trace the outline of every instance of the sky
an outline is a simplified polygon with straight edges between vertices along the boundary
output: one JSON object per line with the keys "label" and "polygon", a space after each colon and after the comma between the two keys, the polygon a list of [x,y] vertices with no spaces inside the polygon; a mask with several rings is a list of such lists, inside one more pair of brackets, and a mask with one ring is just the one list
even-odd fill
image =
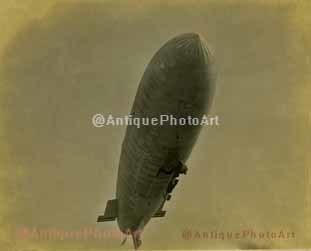
{"label": "sky", "polygon": [[[121,247],[119,238],[106,237],[100,240],[44,240],[31,238],[24,240],[15,233],[22,229],[73,231],[90,228],[106,232],[118,231],[116,222],[96,223],[96,217],[104,212],[106,201],[114,198],[118,164],[125,127],[94,128],[91,118],[96,113],[122,115],[129,114],[141,76],[152,56],[167,41],[180,33],[197,32],[203,36],[214,56],[217,71],[216,94],[210,114],[219,116],[219,126],[202,129],[199,139],[187,163],[189,170],[187,175],[182,177],[170,201],[166,203],[166,218],[152,219],[143,232],[143,249],[186,249],[273,248],[310,247],[311,240],[307,233],[311,231],[310,170],[311,159],[308,155],[311,144],[309,135],[311,121],[310,108],[310,36],[308,32],[311,20],[307,15],[310,5],[307,1],[178,1],[86,1],[45,0],[1,1],[0,16],[1,41],[0,46],[0,177],[0,239],[4,250],[31,248],[35,250],[103,250],[132,249],[131,241]],[[289,232],[295,235],[286,239],[255,239],[250,237],[225,239],[201,237],[204,232],[233,233],[251,230],[255,232]]]}

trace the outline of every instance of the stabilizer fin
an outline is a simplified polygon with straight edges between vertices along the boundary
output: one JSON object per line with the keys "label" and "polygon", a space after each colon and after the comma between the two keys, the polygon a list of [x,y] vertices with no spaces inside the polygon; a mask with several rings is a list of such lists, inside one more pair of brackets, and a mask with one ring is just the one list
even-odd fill
{"label": "stabilizer fin", "polygon": [[154,213],[153,217],[164,217],[166,215],[166,211],[163,210],[164,205],[165,201],[163,201],[162,205],[160,207],[157,211],[158,212]]}
{"label": "stabilizer fin", "polygon": [[138,231],[133,231],[135,232],[131,232],[132,237],[135,250],[136,250],[141,246],[142,242],[140,238],[140,232]]}
{"label": "stabilizer fin", "polygon": [[114,221],[116,219],[118,210],[118,206],[117,199],[112,199],[114,200],[108,200],[106,206],[105,212],[104,215],[98,216],[97,221],[97,222]]}
{"label": "stabilizer fin", "polygon": [[166,215],[166,211],[160,210],[156,212],[153,216],[154,217],[164,217]]}

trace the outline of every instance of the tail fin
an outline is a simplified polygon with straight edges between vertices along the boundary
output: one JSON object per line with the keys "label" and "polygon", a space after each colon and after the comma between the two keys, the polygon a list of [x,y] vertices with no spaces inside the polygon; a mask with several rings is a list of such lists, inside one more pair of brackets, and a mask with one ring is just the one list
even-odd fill
{"label": "tail fin", "polygon": [[132,237],[135,250],[136,250],[141,246],[142,242],[140,238],[140,231],[132,231],[131,233]]}
{"label": "tail fin", "polygon": [[98,222],[113,221],[117,218],[118,206],[117,199],[112,199],[114,200],[108,200],[107,203],[104,215],[98,216],[97,221]]}
{"label": "tail fin", "polygon": [[121,243],[121,247],[122,246],[126,243],[127,239],[127,235],[126,235]]}
{"label": "tail fin", "polygon": [[166,211],[163,210],[164,205],[165,203],[165,199],[162,203],[162,204],[157,211],[157,213],[156,211],[152,217],[164,217],[166,215]]}

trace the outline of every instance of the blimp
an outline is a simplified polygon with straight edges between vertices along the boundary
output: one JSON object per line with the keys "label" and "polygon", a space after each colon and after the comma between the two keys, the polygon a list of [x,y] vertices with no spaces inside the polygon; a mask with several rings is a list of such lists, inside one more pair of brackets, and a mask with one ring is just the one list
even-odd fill
{"label": "blimp", "polygon": [[[164,206],[167,201],[171,200],[173,190],[179,182],[181,175],[187,174],[188,170],[186,163],[198,138],[202,125],[190,123],[188,118],[200,119],[209,112],[215,91],[215,72],[212,55],[203,36],[196,33],[185,33],[172,38],[157,51],[147,66],[141,79],[130,114],[132,118],[145,119],[155,122],[157,118],[163,118],[163,114],[175,118],[174,123],[170,123],[170,119],[166,119],[160,123],[150,123],[139,127],[133,124],[127,126],[121,149],[116,186],[116,194],[108,201],[103,215],[98,216],[97,222],[117,221],[119,229],[127,236],[132,236],[134,248],[138,249],[142,242],[141,235],[147,223],[154,217],[166,217]],[[175,123],[184,118],[184,123]]]}

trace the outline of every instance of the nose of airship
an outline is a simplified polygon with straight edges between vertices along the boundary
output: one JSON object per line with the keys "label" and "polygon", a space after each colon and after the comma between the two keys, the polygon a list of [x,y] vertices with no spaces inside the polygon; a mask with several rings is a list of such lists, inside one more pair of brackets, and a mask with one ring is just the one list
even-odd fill
{"label": "nose of airship", "polygon": [[176,56],[180,63],[184,62],[185,63],[193,63],[195,62],[203,64],[208,64],[212,57],[211,53],[208,49],[205,39],[199,34],[195,33],[185,33],[174,38],[169,41],[165,46]]}

